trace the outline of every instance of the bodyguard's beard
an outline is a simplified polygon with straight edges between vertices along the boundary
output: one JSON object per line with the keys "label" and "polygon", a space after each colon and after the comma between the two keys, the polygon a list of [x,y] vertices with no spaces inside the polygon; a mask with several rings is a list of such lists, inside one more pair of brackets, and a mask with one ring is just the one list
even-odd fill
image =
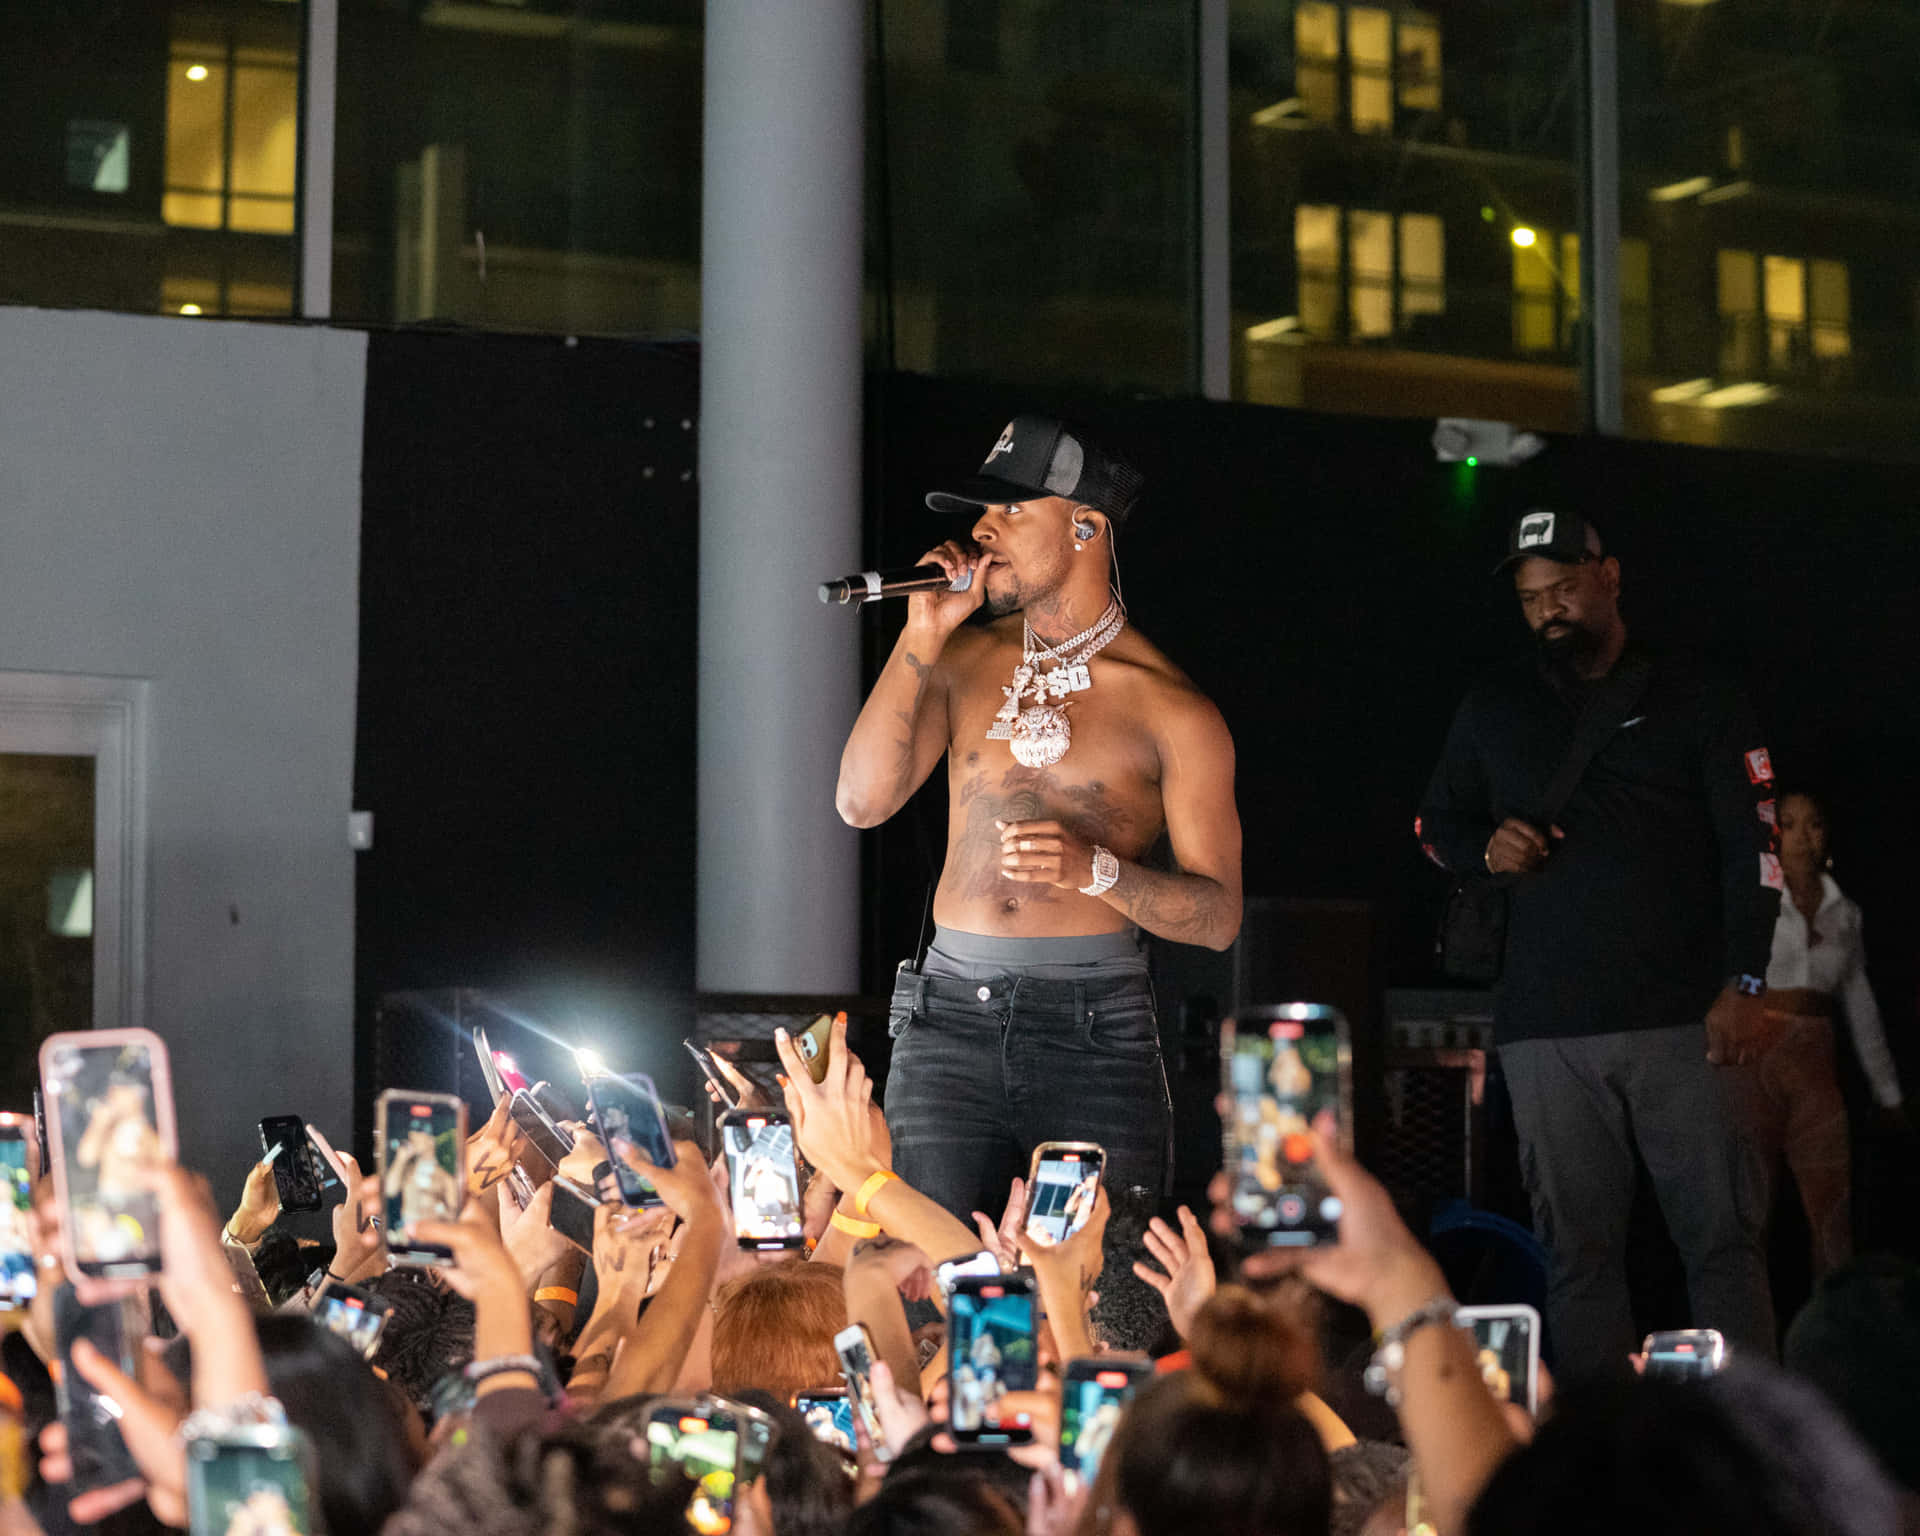
{"label": "bodyguard's beard", "polygon": [[1583,675],[1588,667],[1599,655],[1605,644],[1605,635],[1574,620],[1558,620],[1536,632],[1536,640],[1541,654],[1547,662],[1577,675]]}

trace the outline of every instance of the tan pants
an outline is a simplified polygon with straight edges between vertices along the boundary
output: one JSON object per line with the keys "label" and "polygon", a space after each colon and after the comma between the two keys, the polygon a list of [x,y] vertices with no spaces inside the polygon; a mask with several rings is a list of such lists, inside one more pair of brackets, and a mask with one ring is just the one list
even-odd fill
{"label": "tan pants", "polygon": [[1754,1065],[1736,1074],[1736,1111],[1764,1159],[1769,1182],[1769,1200],[1783,1157],[1797,1184],[1812,1236],[1813,1268],[1816,1278],[1837,1268],[1852,1257],[1850,1148],[1846,1112],[1836,1075],[1833,1019],[1812,1015],[1772,1015],[1780,1034]]}

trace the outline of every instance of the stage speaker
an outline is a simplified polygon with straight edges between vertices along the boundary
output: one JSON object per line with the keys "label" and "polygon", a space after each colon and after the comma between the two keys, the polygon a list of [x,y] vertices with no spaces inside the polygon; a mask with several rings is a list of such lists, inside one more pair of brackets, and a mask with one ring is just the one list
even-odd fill
{"label": "stage speaker", "polygon": [[1403,1209],[1421,1210],[1449,1200],[1485,1201],[1486,1090],[1492,1039],[1492,994],[1466,989],[1394,989],[1385,994],[1386,1047],[1382,1086],[1382,1118],[1369,1163]]}

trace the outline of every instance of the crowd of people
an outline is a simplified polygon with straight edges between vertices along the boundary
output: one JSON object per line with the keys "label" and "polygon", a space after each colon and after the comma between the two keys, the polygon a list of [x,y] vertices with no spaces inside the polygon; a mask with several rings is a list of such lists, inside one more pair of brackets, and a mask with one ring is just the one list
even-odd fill
{"label": "crowd of people", "polygon": [[[25,1439],[0,1456],[0,1530],[210,1531],[572,1536],[733,1530],[755,1536],[849,1533],[1260,1533],[1617,1531],[1886,1533],[1920,1528],[1920,1415],[1911,1407],[1920,1271],[1882,1259],[1838,1266],[1787,1334],[1786,1370],[1736,1355],[1720,1374],[1684,1386],[1618,1371],[1543,1397],[1537,1418],[1495,1393],[1438,1267],[1324,1119],[1313,1132],[1316,1166],[1341,1207],[1335,1243],[1250,1253],[1235,1240],[1226,1175],[1214,1181],[1211,1212],[1163,1220],[1104,1187],[1058,1242],[1028,1232],[1023,1188],[968,1225],[893,1172],[887,1121],[840,1022],[818,1082],[783,1035],[783,1103],[809,1177],[803,1211],[809,1250],[757,1252],[739,1239],[724,1157],[684,1139],[669,1166],[580,1122],[562,1167],[541,1158],[503,1104],[464,1145],[464,1197],[454,1220],[410,1219],[406,1238],[439,1262],[397,1264],[386,1240],[384,1191],[348,1154],[329,1154],[343,1187],[329,1243],[295,1239],[282,1219],[272,1159],[255,1166],[225,1217],[204,1179],[149,1154],[124,1171],[158,1212],[159,1271],[119,1312],[144,1319],[127,1362],[84,1340],[59,1348],[62,1306],[111,1307],[126,1285],[70,1273],[51,1179],[33,1183],[39,1294],[5,1348],[4,1415]],[[958,1444],[949,1391],[983,1355],[948,1359],[946,1262],[983,1259],[989,1275],[1029,1274],[1042,1313],[1033,1381],[975,1405],[1010,1445]],[[290,1426],[310,1446],[311,1510],[304,1522],[263,1483],[213,1509],[192,1447],[249,1426]],[[1328,1299],[1363,1309],[1380,1345],[1372,1362],[1399,1426],[1391,1439],[1359,1440],[1332,1410],[1320,1322]],[[369,1355],[365,1329],[323,1326],[315,1304],[346,1287],[386,1315]],[[563,1179],[597,1193],[588,1248],[557,1231],[550,1216]],[[1104,1361],[1128,1394],[1087,1418],[1062,1413],[1062,1380],[1105,1380]],[[76,1435],[73,1402],[101,1398],[128,1459],[115,1477],[87,1425]],[[657,1454],[664,1439],[731,1424],[750,1455]],[[871,1372],[846,1383],[837,1340],[859,1324],[871,1346]],[[630,1206],[610,1174],[616,1159],[651,1185],[659,1204]],[[851,1388],[859,1410],[836,1417],[832,1401]]]}

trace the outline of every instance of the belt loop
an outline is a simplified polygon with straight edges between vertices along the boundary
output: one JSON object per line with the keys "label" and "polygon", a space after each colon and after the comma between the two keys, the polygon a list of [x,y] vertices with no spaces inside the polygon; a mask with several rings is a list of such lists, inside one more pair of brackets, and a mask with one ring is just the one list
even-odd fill
{"label": "belt loop", "polygon": [[1086,986],[1084,982],[1075,982],[1073,986],[1074,1008],[1076,1018],[1083,1024],[1090,1022],[1090,1011],[1087,1006]]}

